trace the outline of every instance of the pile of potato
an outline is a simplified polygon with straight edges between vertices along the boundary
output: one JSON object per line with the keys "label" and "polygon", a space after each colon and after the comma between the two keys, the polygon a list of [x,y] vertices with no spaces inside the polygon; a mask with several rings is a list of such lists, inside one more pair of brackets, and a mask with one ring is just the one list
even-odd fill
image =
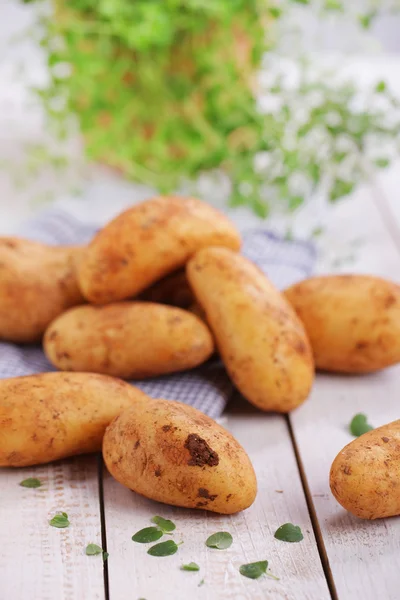
{"label": "pile of potato", "polygon": [[[151,398],[122,379],[136,380],[191,369],[218,353],[237,388],[248,401],[264,411],[289,412],[306,400],[312,387],[315,368],[345,373],[366,373],[400,362],[400,287],[378,278],[359,276],[315,277],[280,292],[256,266],[240,254],[241,238],[231,221],[212,207],[193,198],[157,197],[126,210],[102,229],[86,247],[55,247],[10,237],[0,239],[0,339],[17,343],[41,342],[49,360],[61,371],[0,381],[0,466],[22,466],[38,464],[77,454],[102,450],[108,469],[117,480],[144,496],[166,503],[232,514],[253,504],[257,487],[253,466],[243,448],[226,430],[196,409],[180,403]],[[341,466],[332,474],[332,490],[346,508],[351,508],[337,491]]]}

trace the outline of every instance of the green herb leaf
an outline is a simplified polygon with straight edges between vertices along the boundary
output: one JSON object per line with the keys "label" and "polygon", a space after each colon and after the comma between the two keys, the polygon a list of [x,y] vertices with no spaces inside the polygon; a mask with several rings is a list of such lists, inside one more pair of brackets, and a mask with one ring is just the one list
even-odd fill
{"label": "green herb leaf", "polygon": [[199,582],[198,587],[199,587],[203,586],[205,582],[205,579],[204,578]]}
{"label": "green herb leaf", "polygon": [[167,540],[169,541],[162,542],[153,546],[149,549],[147,553],[152,556],[161,557],[169,556],[175,554],[178,550],[178,545],[172,540]]}
{"label": "green herb leaf", "polygon": [[70,524],[67,513],[63,512],[56,514],[49,522],[50,525],[57,528],[65,528],[69,526]]}
{"label": "green herb leaf", "polygon": [[271,16],[276,19],[280,18],[280,17],[282,14],[282,9],[276,6],[274,6],[268,8],[268,11]]}
{"label": "green herb leaf", "polygon": [[105,551],[103,551],[103,554],[102,557],[104,563],[108,558],[109,556],[109,553]]}
{"label": "green herb leaf", "polygon": [[276,539],[287,542],[299,542],[303,539],[303,535],[299,526],[296,526],[290,523],[286,523],[278,528],[275,533],[274,536]]}
{"label": "green herb leaf", "polygon": [[185,571],[199,571],[200,569],[199,565],[197,563],[191,562],[190,563],[182,565],[180,568]]}
{"label": "green herb leaf", "polygon": [[212,548],[221,549],[227,549],[232,545],[233,539],[229,532],[218,532],[209,536],[205,543],[208,547]]}
{"label": "green herb leaf", "polygon": [[383,79],[376,84],[375,91],[378,93],[382,93],[386,91],[387,87],[387,85],[385,81]]}
{"label": "green herb leaf", "polygon": [[385,168],[389,166],[390,162],[390,160],[382,157],[383,158],[378,158],[374,161],[376,166],[379,168]]}
{"label": "green herb leaf", "polygon": [[139,543],[148,543],[156,541],[163,536],[163,531],[156,527],[147,527],[140,530],[132,536],[132,541]]}
{"label": "green herb leaf", "polygon": [[90,556],[95,555],[101,554],[103,551],[101,547],[96,544],[88,544],[85,551],[86,555]]}
{"label": "green herb leaf", "polygon": [[372,12],[362,15],[359,16],[359,21],[361,25],[364,29],[369,29],[371,26],[372,22],[376,16],[377,15],[377,11],[372,11]]}
{"label": "green herb leaf", "polygon": [[175,530],[176,529],[176,525],[170,520],[164,519],[165,518],[158,516],[156,516],[151,519],[152,522],[156,524],[163,533],[169,533]]}
{"label": "green herb leaf", "polygon": [[257,562],[241,565],[239,569],[240,573],[244,576],[251,579],[257,579],[267,572],[268,561],[260,561]]}
{"label": "green herb leaf", "polygon": [[349,427],[350,431],[353,436],[358,437],[369,431],[374,429],[367,421],[367,415],[360,413],[354,416],[351,422]]}
{"label": "green herb leaf", "polygon": [[324,227],[320,226],[319,227],[315,227],[311,232],[311,237],[314,238],[320,237],[323,233],[324,231]]}
{"label": "green herb leaf", "polygon": [[326,0],[325,3],[325,9],[329,11],[343,11],[344,8],[343,3],[341,0]]}
{"label": "green herb leaf", "polygon": [[345,196],[350,194],[353,190],[355,186],[355,182],[347,181],[337,178],[334,182],[329,193],[329,198],[331,202],[334,202]]}
{"label": "green herb leaf", "polygon": [[39,479],[35,478],[27,478],[19,483],[19,485],[24,487],[31,488],[38,488],[42,486],[43,485]]}

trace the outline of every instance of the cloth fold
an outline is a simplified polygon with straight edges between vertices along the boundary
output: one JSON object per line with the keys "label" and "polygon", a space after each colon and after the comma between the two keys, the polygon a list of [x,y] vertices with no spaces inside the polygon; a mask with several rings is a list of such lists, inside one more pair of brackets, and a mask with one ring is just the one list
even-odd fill
{"label": "cloth fold", "polygon": [[[152,397],[177,400],[193,406],[214,418],[221,415],[234,392],[234,387],[219,359],[214,359],[191,371],[146,380],[131,382]],[[274,283],[278,287],[282,289],[310,275],[314,266],[316,255],[312,244],[301,241],[288,241],[262,229],[254,229],[243,232],[243,254],[258,265]],[[54,209],[44,212],[36,218],[23,225],[16,235],[50,244],[61,245],[85,244],[90,240],[97,228],[81,222],[66,211]],[[0,379],[32,374],[55,370],[45,356],[40,346],[20,346],[4,342],[0,344]]]}

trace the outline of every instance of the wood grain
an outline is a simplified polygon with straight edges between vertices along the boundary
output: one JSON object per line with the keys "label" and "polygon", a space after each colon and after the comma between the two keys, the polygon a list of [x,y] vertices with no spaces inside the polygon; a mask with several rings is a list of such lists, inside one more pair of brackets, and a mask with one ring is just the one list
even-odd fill
{"label": "wood grain", "polygon": [[[247,450],[256,470],[259,486],[258,499],[250,509],[234,516],[222,516],[205,512],[175,508],[150,501],[124,488],[106,473],[104,480],[106,525],[109,561],[110,599],[125,600],[128,589],[131,597],[160,598],[216,600],[220,599],[239,600],[260,600],[266,598],[298,600],[324,600],[330,597],[317,549],[293,451],[284,417],[263,415],[243,402],[236,409],[231,411],[223,425],[230,429]],[[157,514],[173,520],[177,526],[173,539],[184,542],[176,555],[164,558],[155,558],[146,554],[149,546],[132,542],[131,537],[136,531],[151,524],[149,519]],[[267,559],[269,568],[281,581],[275,581],[267,577],[253,581],[240,575],[238,569],[241,564]],[[301,525],[305,540],[295,544],[280,542],[274,538],[274,531],[286,521]],[[205,545],[207,537],[217,531],[230,531],[235,543],[226,551],[208,549]],[[182,572],[179,566],[190,561],[197,562],[201,568],[199,573]],[[197,586],[204,577],[204,586]]]}
{"label": "wood grain", "polygon": [[[347,428],[353,416],[359,412],[364,412],[375,427],[399,418],[400,365],[373,375],[361,376],[340,376],[319,374],[310,400],[290,416],[294,436],[310,490],[311,498],[318,520],[339,599],[350,600],[355,598],[395,600],[399,598],[399,557],[400,517],[376,521],[363,521],[347,513],[336,501],[330,492],[328,479],[331,464],[337,453],[353,439]],[[359,248],[352,265],[343,265],[337,270],[373,273],[400,281],[400,257],[392,237],[386,229],[372,195],[361,191],[353,200],[339,208],[332,222],[330,235],[335,237],[337,246],[345,242],[344,238],[351,231],[353,236],[361,235],[365,242]],[[329,265],[321,263],[319,268],[323,272],[329,270]]]}
{"label": "wood grain", "polygon": [[[95,456],[87,456],[34,468],[14,469],[1,469],[0,474],[0,599],[6,600],[105,600],[102,556],[85,556],[85,548],[88,543],[101,544],[101,532],[98,491],[98,475],[97,460]],[[68,528],[58,529],[50,526],[49,521],[58,511],[67,512],[71,524]],[[37,477],[45,485],[36,489],[20,487],[19,482],[28,477]]]}

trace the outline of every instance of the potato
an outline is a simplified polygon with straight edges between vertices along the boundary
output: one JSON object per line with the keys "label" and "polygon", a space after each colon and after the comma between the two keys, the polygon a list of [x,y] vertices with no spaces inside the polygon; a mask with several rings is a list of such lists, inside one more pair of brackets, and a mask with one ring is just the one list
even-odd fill
{"label": "potato", "polygon": [[156,197],[133,207],[119,215],[97,234],[89,245],[79,266],[78,273],[79,282],[84,296],[92,303],[103,304],[135,296],[161,278],[185,265],[188,259],[200,248],[211,245],[225,246],[238,250],[241,244],[239,235],[232,223],[220,212],[195,198],[166,197]]}
{"label": "potato", "polygon": [[331,490],[337,501],[347,510],[356,516],[365,519],[374,519],[400,515],[400,420],[398,420],[364,434],[347,445],[337,456],[332,465],[330,473],[330,484]]}
{"label": "potato", "polygon": [[112,476],[123,485],[148,498],[171,505],[201,509],[226,514],[236,513],[250,506],[254,501],[257,490],[256,477],[251,463],[245,451],[231,434],[210,418],[194,408],[174,401],[152,400],[146,405],[142,403],[140,407],[123,411],[107,428],[103,442],[103,456],[108,469]]}
{"label": "potato", "polygon": [[78,286],[75,270],[75,263],[81,254],[81,247],[53,247],[40,243],[12,237],[2,237],[0,243],[0,339],[20,343],[27,343],[39,341],[49,323],[66,309],[84,301]]}
{"label": "potato", "polygon": [[107,376],[83,373],[45,373],[43,374],[0,380],[0,467],[19,467],[45,463],[73,455],[99,451],[106,426],[124,409],[135,406],[150,399],[141,391],[125,382]]}
{"label": "potato", "polygon": [[187,280],[185,270],[179,270],[158,281],[139,295],[140,300],[153,302],[175,306],[186,309],[190,308],[194,300],[193,292],[192,291]]}
{"label": "potato", "polygon": [[314,369],[311,349],[303,327],[293,310],[281,294],[255,265],[240,255],[223,248],[206,248],[198,252],[187,265],[188,279],[199,303],[205,312],[207,321],[214,335],[219,352],[230,376],[243,395],[254,405],[265,411],[288,412],[302,403],[308,396],[314,377]]}
{"label": "potato", "polygon": [[349,373],[368,373],[390,366],[400,361],[400,286],[380,278],[360,275],[338,275],[311,278],[297,284],[286,290],[285,295],[305,325],[312,347],[317,368],[329,371]]}
{"label": "potato", "polygon": [[128,379],[140,379],[190,369],[202,363],[212,355],[214,348],[213,338],[208,328],[197,316],[178,308],[154,303],[134,302],[121,302],[100,307],[87,305],[71,309],[56,319],[47,329],[44,339],[44,350],[48,358],[57,368],[67,371],[86,371],[106,374]]}

